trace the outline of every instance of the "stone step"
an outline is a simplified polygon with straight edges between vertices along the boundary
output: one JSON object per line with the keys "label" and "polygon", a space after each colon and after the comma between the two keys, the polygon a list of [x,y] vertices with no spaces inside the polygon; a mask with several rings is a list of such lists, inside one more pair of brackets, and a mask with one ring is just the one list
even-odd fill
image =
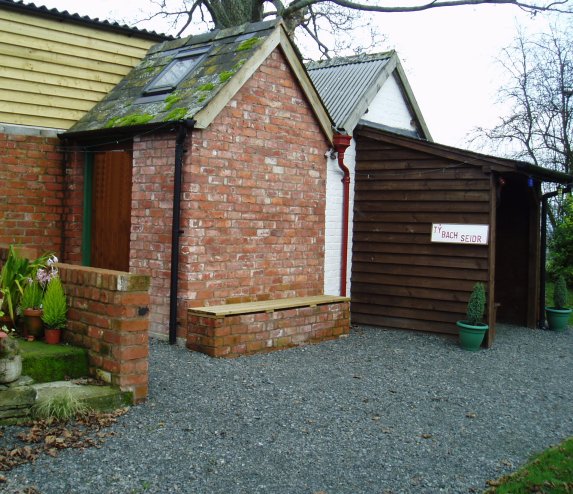
{"label": "stone step", "polygon": [[62,381],[66,379],[74,379],[88,376],[88,353],[86,349],[64,345],[52,345],[46,344],[40,341],[21,341],[20,344],[23,364],[22,375],[30,376],[35,382],[40,383],[56,381]]}
{"label": "stone step", "polygon": [[45,383],[34,383],[30,377],[24,376],[12,383],[0,385],[0,425],[9,425],[28,421],[31,417],[31,408],[37,404],[59,394],[70,393],[79,399],[92,409],[102,411],[110,411],[127,406],[132,404],[131,393],[121,391],[113,386],[92,384],[86,379],[79,379],[71,381],[60,381]]}
{"label": "stone step", "polygon": [[77,398],[86,404],[89,408],[101,411],[110,411],[127,406],[132,404],[131,392],[124,392],[116,388],[107,385],[91,384],[86,380],[60,381],[45,383],[40,383],[32,385],[36,392],[36,402],[39,403],[58,395],[70,393]]}

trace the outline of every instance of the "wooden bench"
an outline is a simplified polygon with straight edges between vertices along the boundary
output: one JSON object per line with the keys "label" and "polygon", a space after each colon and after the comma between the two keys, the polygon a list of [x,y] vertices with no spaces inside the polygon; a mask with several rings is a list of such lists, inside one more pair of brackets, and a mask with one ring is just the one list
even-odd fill
{"label": "wooden bench", "polygon": [[188,311],[187,347],[210,355],[231,357],[289,347],[336,338],[349,332],[350,320],[350,299],[345,297],[326,295],[299,297],[191,308]]}

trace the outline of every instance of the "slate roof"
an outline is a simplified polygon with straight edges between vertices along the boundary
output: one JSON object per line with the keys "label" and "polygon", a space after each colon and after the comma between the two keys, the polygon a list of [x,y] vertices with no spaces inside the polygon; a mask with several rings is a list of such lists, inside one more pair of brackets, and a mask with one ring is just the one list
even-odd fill
{"label": "slate roof", "polygon": [[396,54],[393,50],[375,54],[365,54],[347,57],[339,57],[328,60],[308,63],[306,67],[310,77],[332,118],[336,128],[351,133],[366,112],[371,102],[392,73],[396,73],[406,101],[417,121],[420,137],[432,139]]}
{"label": "slate roof", "polygon": [[[328,137],[332,135],[332,124],[293,46],[289,40],[280,19],[244,25],[161,43],[151,47],[146,56],[111,92],[62,136],[76,136],[91,131],[146,125],[155,125],[191,119],[196,120],[195,127],[205,128],[220,110],[266,58],[274,48],[280,45],[312,105]],[[171,93],[144,95],[150,84],[183,50],[208,48],[208,52],[190,71]]]}
{"label": "slate roof", "polygon": [[95,19],[88,16],[81,16],[76,13],[71,13],[53,8],[51,9],[41,5],[37,6],[33,3],[25,2],[21,0],[0,0],[0,7],[14,11],[30,13],[40,17],[55,19],[62,22],[69,22],[77,24],[85,25],[113,32],[116,32],[154,41],[160,41],[168,39],[172,39],[174,37],[150,31],[136,28],[105,20]]}

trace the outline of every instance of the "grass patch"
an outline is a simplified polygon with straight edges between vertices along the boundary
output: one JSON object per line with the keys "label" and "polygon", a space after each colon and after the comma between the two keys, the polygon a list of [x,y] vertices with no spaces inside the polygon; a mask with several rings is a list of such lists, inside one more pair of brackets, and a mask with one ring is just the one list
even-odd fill
{"label": "grass patch", "polygon": [[[546,306],[553,307],[553,299],[554,285],[551,281],[546,284],[546,297],[545,295]],[[573,303],[573,287],[568,287],[567,307],[571,307]],[[569,318],[568,324],[573,326],[573,311]]]}
{"label": "grass patch", "polygon": [[569,493],[573,492],[573,436],[560,444],[550,448],[535,456],[524,466],[516,472],[508,476],[503,477],[497,481],[488,481],[492,487],[486,491],[486,494],[518,494],[525,493],[548,494]]}
{"label": "grass patch", "polygon": [[32,415],[37,419],[57,420],[63,422],[85,415],[88,411],[88,407],[69,390],[67,390],[51,396],[44,400],[38,403],[32,407]]}
{"label": "grass patch", "polygon": [[23,362],[23,374],[31,377],[38,383],[64,380],[67,378],[76,378],[88,376],[88,353],[85,349],[64,345],[48,345],[39,341],[21,341],[20,344]]}

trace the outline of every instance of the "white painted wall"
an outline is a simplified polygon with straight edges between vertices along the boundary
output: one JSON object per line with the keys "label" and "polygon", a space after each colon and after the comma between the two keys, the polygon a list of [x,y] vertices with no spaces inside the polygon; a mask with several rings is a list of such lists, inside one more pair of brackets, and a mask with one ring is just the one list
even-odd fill
{"label": "white painted wall", "polygon": [[367,112],[363,115],[362,119],[368,121],[393,127],[415,131],[416,127],[413,124],[414,118],[407,105],[393,73],[386,81],[373,100],[368,108]]}
{"label": "white painted wall", "polygon": [[[324,293],[330,295],[340,295],[341,261],[343,202],[343,173],[338,164],[337,158],[333,159],[327,158],[327,195],[325,221],[325,264]],[[347,291],[346,296],[350,296],[350,282],[352,251],[352,235],[353,213],[356,150],[354,138],[352,139],[350,147],[346,150],[344,162],[350,172],[350,180],[349,230],[348,249]]]}
{"label": "white painted wall", "polygon": [[[342,240],[342,226],[343,174],[338,165],[337,159],[327,158],[327,194],[325,220],[325,264],[324,293],[331,295],[340,295],[341,244]],[[391,75],[372,101],[367,112],[362,118],[378,124],[410,130],[417,130],[413,124],[413,117],[405,101],[396,79]],[[350,296],[351,292],[350,280],[352,255],[352,235],[355,175],[356,147],[354,139],[351,140],[351,146],[346,150],[344,163],[349,168],[351,180],[350,189],[349,224],[347,287],[346,296]]]}

